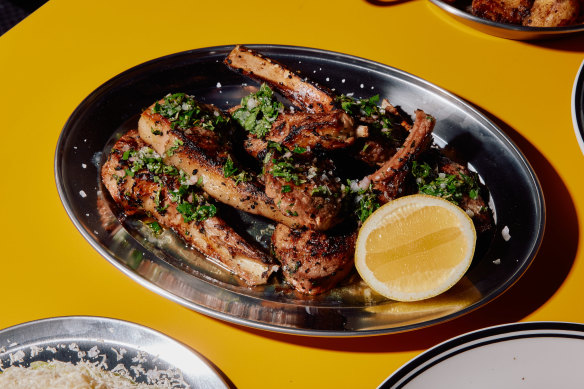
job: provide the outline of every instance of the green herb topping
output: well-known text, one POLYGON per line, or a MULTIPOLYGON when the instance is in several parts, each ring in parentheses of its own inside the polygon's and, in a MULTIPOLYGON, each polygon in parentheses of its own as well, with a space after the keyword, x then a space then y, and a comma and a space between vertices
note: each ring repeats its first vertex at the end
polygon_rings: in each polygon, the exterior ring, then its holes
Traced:
POLYGON ((198 193, 198 190, 196 186, 181 185, 178 190, 170 192, 171 201, 178 203, 176 207, 177 211, 182 215, 185 222, 198 221, 202 221, 215 216, 217 211, 216 207, 208 202, 204 196, 198 193))
POLYGON ((325 185, 321 185, 311 190, 311 196, 319 196, 323 197, 332 196, 333 193, 329 187, 325 185))
POLYGON ((153 233, 157 235, 161 233, 162 232, 162 228, 158 222, 154 221, 150 222, 145 223, 150 227, 150 228, 153 233))
POLYGON ((164 164, 161 157, 153 150, 147 147, 144 147, 138 151, 134 150, 128 150, 123 153, 122 160, 130 162, 129 167, 125 169, 126 176, 134 177, 135 173, 145 168, 154 175, 165 174, 173 176, 179 175, 179 170, 173 166, 164 164))
POLYGON ((291 182, 298 186, 303 183, 307 181, 303 179, 299 175, 303 170, 299 165, 294 164, 292 158, 281 158, 279 159, 272 159, 273 164, 269 172, 275 177, 283 178, 287 182, 291 182))
POLYGON ((223 173, 225 178, 232 177, 235 179, 236 184, 243 182, 250 181, 251 179, 248 173, 244 171, 240 171, 234 164, 233 160, 229 157, 228 157, 223 167, 223 173))
POLYGON ((358 100, 350 96, 345 95, 341 95, 336 98, 337 102, 340 103, 342 109, 350 115, 357 116, 365 116, 370 117, 373 115, 379 115, 380 113, 379 107, 377 105, 379 102, 379 95, 375 95, 367 99, 362 99, 358 100))
MULTIPOLYGON (((168 192, 171 201, 177 204, 176 210, 182 214, 185 222, 196 221, 201 221, 216 215, 216 207, 208 202, 204 196, 200 194, 200 187, 202 183, 202 177, 193 185, 189 184, 193 178, 188 174, 179 170, 173 166, 164 164, 161 157, 153 150, 147 147, 144 147, 139 150, 129 150, 124 152, 122 156, 122 160, 127 161, 129 166, 125 171, 127 176, 134 177, 136 173, 145 169, 152 173, 154 182, 159 183, 163 186, 165 181, 163 180, 162 175, 171 176, 179 176, 181 186, 177 190, 168 192)), ((161 214, 165 212, 169 204, 162 205, 162 198, 161 189, 154 193, 154 201, 156 206, 156 210, 161 214)), ((156 225, 150 222, 149 225, 155 233, 156 225)))
POLYGON ((172 145, 166 152, 167 156, 173 156, 176 151, 184 144, 182 140, 178 139, 174 139, 173 147, 172 145))
POLYGON ((351 96, 341 95, 336 98, 336 100, 344 111, 350 115, 356 117, 365 117, 375 119, 367 122, 367 125, 372 128, 379 130, 383 136, 391 140, 392 138, 391 130, 394 124, 391 119, 391 118, 384 114, 378 105, 380 99, 379 95, 375 95, 369 98, 363 99, 356 99, 351 96))
POLYGON ((186 129, 194 127, 201 127, 212 131, 221 126, 227 123, 229 119, 220 114, 218 111, 209 110, 202 107, 193 97, 183 93, 168 94, 164 99, 162 103, 157 102, 152 109, 152 113, 157 113, 168 119, 171 123, 171 128, 186 129))
POLYGON ((273 123, 284 108, 283 104, 275 99, 273 92, 266 84, 262 84, 258 91, 242 98, 241 103, 241 108, 237 109, 231 116, 247 131, 261 139, 265 137, 270 130, 273 123))
POLYGON ((462 199, 464 195, 468 195, 472 199, 476 199, 479 191, 478 183, 475 177, 459 173, 458 175, 439 173, 426 163, 419 163, 414 161, 412 167, 412 173, 416 180, 419 192, 430 195, 444 198, 457 205, 462 199))
POLYGON ((365 189, 357 188, 357 182, 355 181, 347 180, 347 186, 345 186, 345 193, 349 199, 352 199, 354 213, 362 224, 375 210, 376 210, 381 206, 378 197, 378 193, 370 183, 365 189))

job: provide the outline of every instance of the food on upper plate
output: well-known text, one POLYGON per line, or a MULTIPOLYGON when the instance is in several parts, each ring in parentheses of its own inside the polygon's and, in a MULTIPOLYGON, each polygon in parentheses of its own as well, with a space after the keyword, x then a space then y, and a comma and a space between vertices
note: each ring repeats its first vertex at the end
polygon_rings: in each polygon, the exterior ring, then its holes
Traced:
POLYGON ((473 15, 493 21, 497 22, 534 27, 556 27, 572 25, 578 23, 578 19, 583 7, 580 0, 472 0, 471 11, 473 15))
POLYGON ((251 285, 268 282, 274 277, 304 294, 315 295, 329 290, 353 272, 354 244, 360 225, 380 206, 396 198, 415 193, 424 193, 445 198, 463 208, 476 223, 478 231, 487 231, 493 224, 492 216, 480 192, 487 190, 478 182, 478 176, 463 165, 448 158, 431 141, 436 119, 418 108, 413 118, 378 95, 360 99, 347 95, 339 95, 302 77, 282 64, 242 46, 236 46, 223 62, 230 68, 262 83, 257 90, 242 98, 240 104, 222 111, 217 107, 199 102, 193 97, 182 93, 170 94, 148 107, 139 118, 138 132, 133 131, 119 139, 102 170, 102 178, 112 197, 127 214, 141 213, 153 218, 163 227, 172 229, 188 243, 206 255, 219 261, 229 270, 251 285), (218 217, 225 206, 264 217, 273 225, 270 254, 249 243, 218 217), (155 173, 148 163, 136 164, 146 145, 147 155, 156 155, 155 173), (286 106, 274 92, 278 92, 289 100, 290 106, 286 106))
POLYGON ((581 0, 535 0, 530 11, 530 15, 523 20, 523 25, 537 27, 547 27, 566 26, 576 24, 578 18, 584 7, 581 0))

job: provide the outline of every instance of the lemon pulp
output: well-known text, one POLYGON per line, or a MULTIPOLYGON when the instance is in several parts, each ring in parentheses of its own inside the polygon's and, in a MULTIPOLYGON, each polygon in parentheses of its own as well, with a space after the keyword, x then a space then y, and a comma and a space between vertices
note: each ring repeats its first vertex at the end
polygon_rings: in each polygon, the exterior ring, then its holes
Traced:
POLYGON ((362 227, 358 238, 355 258, 357 269, 365 281, 380 294, 396 300, 411 301, 429 298, 441 293, 451 287, 464 275, 472 259, 476 237, 472 222, 463 210, 443 199, 424 195, 413 195, 400 198, 385 205, 369 217, 362 227))

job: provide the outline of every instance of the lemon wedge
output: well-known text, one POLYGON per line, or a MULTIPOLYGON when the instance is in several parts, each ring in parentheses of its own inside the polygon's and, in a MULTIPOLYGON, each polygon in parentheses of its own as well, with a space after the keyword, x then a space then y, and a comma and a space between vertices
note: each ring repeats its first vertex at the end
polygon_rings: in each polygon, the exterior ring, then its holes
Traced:
POLYGON ((388 298, 399 301, 417 301, 437 296, 450 288, 462 278, 470 266, 474 252, 476 240, 476 233, 472 220, 461 208, 444 199, 427 195, 417 194, 399 198, 384 205, 374 212, 362 225, 356 242, 355 263, 357 270, 365 282, 376 292, 388 298))

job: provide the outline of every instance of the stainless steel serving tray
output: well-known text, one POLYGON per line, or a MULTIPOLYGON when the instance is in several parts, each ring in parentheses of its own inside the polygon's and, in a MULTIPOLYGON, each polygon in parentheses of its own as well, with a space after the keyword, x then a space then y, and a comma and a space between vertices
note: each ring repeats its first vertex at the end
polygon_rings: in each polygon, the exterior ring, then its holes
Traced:
POLYGON ((584 24, 579 24, 560 27, 530 27, 496 22, 481 18, 474 15, 464 6, 456 5, 452 5, 440 0, 429 0, 435 5, 443 10, 458 21, 464 24, 480 31, 491 35, 508 39, 529 41, 527 40, 538 40, 562 37, 584 32, 584 24))
POLYGON ((51 318, 29 322, 0 330, 0 372, 12 366, 28 367, 32 362, 39 361, 49 362, 55 360, 76 364, 82 361, 94 364, 105 370, 119 371, 124 368, 129 376, 136 382, 162 384, 167 378, 176 388, 205 389, 225 389, 229 386, 210 363, 193 350, 159 332, 134 323, 109 318, 85 316, 72 316, 51 318), (149 382, 148 377, 155 380, 149 382))
MULTIPOLYGON (((55 161, 56 183, 64 206, 74 224, 91 245, 111 263, 135 281, 159 294, 201 313, 227 321, 256 328, 287 333, 320 336, 360 336, 406 331, 446 321, 480 307, 505 291, 524 273, 535 255, 543 235, 545 212, 542 192, 535 174, 521 152, 497 127, 474 108, 446 91, 403 71, 375 62, 339 53, 307 48, 269 45, 249 45, 257 50, 298 70, 304 75, 341 93, 364 97, 380 94, 410 114, 419 107, 436 117, 435 142, 454 148, 480 175, 490 190, 490 205, 496 215, 497 225, 494 235, 480 239, 472 266, 463 280, 447 293, 436 298, 417 303, 399 303, 371 295, 358 282, 315 297, 301 296, 277 285, 253 288, 247 287, 168 237, 155 239, 130 220, 120 221, 116 216, 116 210, 99 179, 100 166, 116 137, 129 128, 136 126, 137 117, 143 108, 170 92, 185 92, 222 108, 233 106, 257 84, 226 68, 221 62, 233 46, 205 48, 169 55, 131 68, 103 84, 81 102, 64 127, 56 148, 55 161), (500 232, 507 226, 512 239, 506 241, 500 232)), ((232 222, 240 227, 257 228, 258 222, 237 214, 232 222)))

